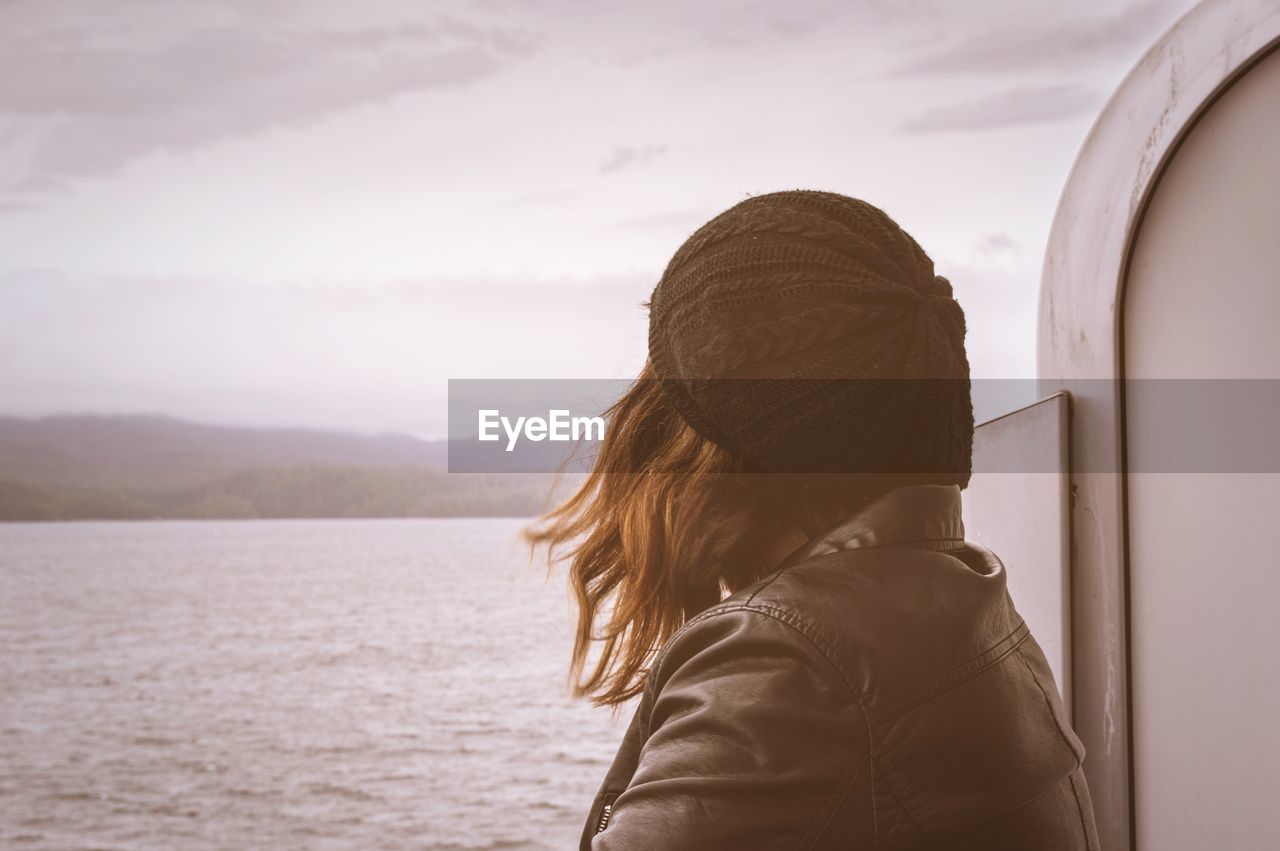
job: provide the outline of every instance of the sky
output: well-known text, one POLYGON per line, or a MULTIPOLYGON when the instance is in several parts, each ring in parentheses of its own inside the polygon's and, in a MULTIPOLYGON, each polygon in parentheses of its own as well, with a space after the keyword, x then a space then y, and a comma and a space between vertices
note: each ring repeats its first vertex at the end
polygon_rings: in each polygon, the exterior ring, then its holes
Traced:
POLYGON ((157 413, 216 423, 445 434, 448 378, 619 378, 635 374, 645 359, 645 301, 676 247, 705 220, 749 195, 789 188, 827 188, 882 207, 924 245, 966 309, 975 378, 1034 377, 1037 297, 1044 246, 1063 183, 1095 117, 1130 67, 1193 3, 1183 0, 1047 2, 1043 0, 846 0, 842 2, 719 0, 476 0, 472 2, 293 0, 3 0, 0 4, 0 414, 157 413))

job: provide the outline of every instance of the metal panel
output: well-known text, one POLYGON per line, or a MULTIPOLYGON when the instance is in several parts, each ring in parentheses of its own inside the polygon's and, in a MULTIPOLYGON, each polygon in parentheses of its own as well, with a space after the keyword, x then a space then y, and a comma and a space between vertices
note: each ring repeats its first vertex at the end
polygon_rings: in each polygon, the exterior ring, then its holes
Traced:
POLYGON ((1070 708, 1069 521, 1068 488, 1069 400, 1066 394, 1058 394, 978 426, 974 439, 974 474, 963 499, 966 537, 993 550, 1006 566, 1010 595, 1045 653, 1066 705, 1070 708))
MULTIPOLYGON (((1274 552, 1274 512, 1280 501, 1280 474, 1218 471, 1187 473, 1144 465, 1130 468, 1128 487, 1133 781, 1137 847, 1160 851, 1273 848, 1280 842, 1280 810, 1273 801, 1280 784, 1280 738, 1273 729, 1280 712, 1280 682, 1273 657, 1280 641, 1275 599, 1280 587, 1274 552)), ((1234 82, 1197 123, 1161 176, 1136 236, 1126 283, 1123 320, 1126 379, 1280 379, 1280 285, 1280 52, 1274 52, 1234 82)), ((1130 460, 1151 455, 1142 448, 1167 442, 1183 420, 1178 409, 1224 404, 1209 381, 1177 381, 1176 407, 1143 387, 1126 394, 1126 441, 1130 460)), ((1209 439, 1230 442, 1232 409, 1218 412, 1227 425, 1209 439)))
POLYGON ((1047 248, 1041 288, 1038 341, 1038 368, 1042 394, 1065 388, 1072 392, 1072 629, 1074 725, 1089 752, 1085 763, 1103 848, 1114 851, 1132 847, 1131 816, 1125 512, 1125 485, 1122 470, 1120 399, 1120 312, 1130 243, 1159 173, 1194 120, 1229 83, 1280 38, 1280 5, 1273 0, 1207 0, 1196 7, 1153 47, 1125 79, 1096 122, 1077 159, 1059 203, 1047 248))

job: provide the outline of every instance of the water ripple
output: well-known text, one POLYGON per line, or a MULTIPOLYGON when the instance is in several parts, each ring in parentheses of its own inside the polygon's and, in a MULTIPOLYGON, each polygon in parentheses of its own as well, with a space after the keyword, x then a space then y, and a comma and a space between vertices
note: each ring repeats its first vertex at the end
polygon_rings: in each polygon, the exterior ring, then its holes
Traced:
POLYGON ((542 849, 571 847, 626 721, 567 698, 563 675, 572 633, 563 586, 545 582, 512 539, 520 524, 507 520, 0 524, 0 765, 0 848, 307 849, 542 849))

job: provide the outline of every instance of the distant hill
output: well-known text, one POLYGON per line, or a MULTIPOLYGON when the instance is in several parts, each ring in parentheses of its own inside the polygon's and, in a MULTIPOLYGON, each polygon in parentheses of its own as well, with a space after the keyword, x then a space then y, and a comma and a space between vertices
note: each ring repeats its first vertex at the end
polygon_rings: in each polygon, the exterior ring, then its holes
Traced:
POLYGON ((35 419, 0 417, 0 520, 211 518, 495 516, 531 516, 546 507, 552 482, 549 476, 526 474, 447 474, 447 443, 397 434, 370 435, 301 429, 262 429, 207 425, 160 416, 60 416, 35 419))
POLYGON ((0 477, 51 484, 86 485, 99 484, 145 486, 180 484, 258 467, 321 463, 349 466, 396 467, 421 467, 442 471, 447 470, 447 444, 443 441, 427 441, 400 434, 365 435, 341 432, 298 429, 265 429, 208 425, 160 416, 56 416, 33 419, 0 417, 0 477))

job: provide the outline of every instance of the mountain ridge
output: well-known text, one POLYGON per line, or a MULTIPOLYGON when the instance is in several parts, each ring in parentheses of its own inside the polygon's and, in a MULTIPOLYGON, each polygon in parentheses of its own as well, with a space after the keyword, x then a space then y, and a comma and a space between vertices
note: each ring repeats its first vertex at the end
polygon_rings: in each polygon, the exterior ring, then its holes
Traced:
POLYGON ((248 427, 210 424, 153 414, 98 415, 62 414, 35 418, 0 416, 0 520, 32 520, 326 517, 530 516, 547 508, 553 477, 534 474, 448 474, 448 443, 392 432, 366 434, 323 429, 248 427))

